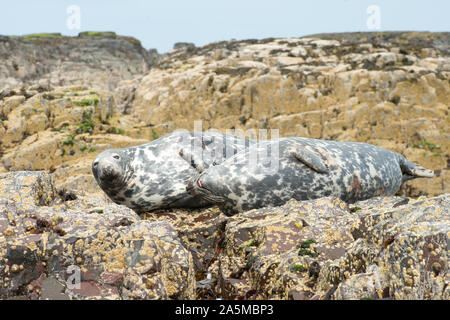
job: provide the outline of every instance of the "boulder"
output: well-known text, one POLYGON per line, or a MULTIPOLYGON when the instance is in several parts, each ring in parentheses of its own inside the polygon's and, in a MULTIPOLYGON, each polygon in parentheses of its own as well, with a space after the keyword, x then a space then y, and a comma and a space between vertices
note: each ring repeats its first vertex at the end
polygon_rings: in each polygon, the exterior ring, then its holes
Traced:
POLYGON ((195 287, 195 279, 192 254, 183 247, 173 226, 166 222, 143 221, 130 209, 107 202, 100 197, 79 198, 75 195, 65 198, 61 192, 56 196, 51 178, 48 174, 40 172, 14 172, 0 177, 0 186, 3 190, 2 195, 16 193, 21 197, 0 197, 1 209, 0 218, 0 298, 5 299, 23 295, 28 299, 190 299, 194 297, 195 287))

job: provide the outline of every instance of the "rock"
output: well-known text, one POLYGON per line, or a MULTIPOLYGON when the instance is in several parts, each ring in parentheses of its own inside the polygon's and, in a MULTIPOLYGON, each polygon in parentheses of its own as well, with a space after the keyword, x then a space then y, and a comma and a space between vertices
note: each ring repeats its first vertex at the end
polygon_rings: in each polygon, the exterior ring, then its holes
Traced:
POLYGON ((389 297, 397 299, 448 299, 448 292, 444 291, 448 283, 448 240, 450 233, 450 195, 446 194, 434 198, 413 200, 403 199, 390 206, 365 209, 370 200, 358 204, 362 209, 360 213, 361 224, 353 232, 363 236, 365 246, 376 248, 378 254, 374 258, 381 271, 389 289, 389 297))
POLYGON ((190 52, 188 51, 192 51, 196 48, 194 44, 193 43, 183 42, 178 42, 174 44, 173 49, 176 50, 180 50, 180 49, 190 52))
POLYGON ((2 206, 0 213, 0 297, 4 299, 22 294, 31 299, 188 299, 193 298, 195 290, 195 282, 192 256, 182 245, 173 227, 167 222, 140 221, 137 215, 128 208, 115 205, 95 197, 85 198, 81 197, 71 201, 64 201, 53 198, 53 202, 41 203, 42 188, 51 190, 55 189, 48 174, 40 172, 19 172, 8 174, 0 179, 0 185, 9 195, 12 186, 18 194, 22 195, 21 199, 10 197, 6 200, 0 199, 2 206))
POLYGON ((113 33, 90 32, 89 35, 85 33, 77 37, 70 37, 53 34, 38 34, 22 36, 11 36, 0 42, 0 54, 3 58, 0 64, 0 70, 2 70, 2 78, 0 82, 0 88, 7 85, 29 84, 34 81, 46 81, 54 86, 71 85, 86 85, 96 88, 112 90, 119 81, 132 78, 136 75, 148 71, 155 61, 155 53, 146 51, 135 38, 118 36, 113 33))
POLYGON ((211 264, 215 262, 219 256, 220 246, 223 236, 225 226, 227 222, 228 218, 217 208, 209 208, 198 210, 184 210, 180 209, 163 211, 141 215, 142 219, 153 221, 166 221, 172 224, 177 231, 180 238, 183 244, 192 254, 197 273, 200 273, 205 276, 211 264))
POLYGON ((117 104, 117 109, 120 113, 127 114, 131 112, 132 105, 135 97, 135 93, 138 83, 139 85, 139 80, 129 80, 127 81, 123 81, 119 83, 118 87, 114 90, 115 100, 117 104))
MULTIPOLYGON (((251 284, 257 298, 272 299, 288 299, 288 291, 295 290, 307 296, 313 293, 321 274, 326 273, 327 281, 331 283, 338 282, 340 277, 335 278, 329 273, 332 268, 328 263, 338 259, 344 255, 347 247, 354 241, 351 231, 351 226, 357 223, 358 219, 350 213, 346 204, 335 198, 325 198, 323 199, 300 202, 292 201, 281 207, 252 210, 242 214, 228 222, 225 232, 225 239, 226 253, 229 259, 225 258, 222 262, 222 273, 225 280, 236 277, 234 270, 238 268, 247 271, 245 280, 251 284)), ((238 295, 246 295, 243 291, 238 295)))
POLYGON ((450 232, 449 194, 434 198, 418 200, 396 197, 372 199, 355 203, 351 208, 337 199, 329 198, 300 202, 293 201, 281 207, 252 210, 230 218, 226 226, 224 240, 225 252, 220 257, 220 266, 212 268, 221 279, 223 296, 227 298, 245 297, 252 291, 252 297, 258 299, 309 299, 314 298, 331 299, 446 299, 448 293, 445 289, 448 282, 448 256, 447 243, 450 232))
POLYGON ((195 210, 169 210, 142 215, 141 219, 130 209, 115 204, 98 195, 68 194, 55 187, 51 177, 43 172, 17 172, 2 175, 0 185, 3 196, 0 200, 0 258, 3 264, 0 293, 3 298, 16 297, 19 293, 30 299, 132 299, 163 298, 294 299, 448 299, 447 281, 448 261, 447 243, 450 232, 450 195, 415 199, 400 197, 375 198, 358 202, 349 206, 335 197, 299 202, 293 200, 281 207, 252 210, 232 217, 224 217, 217 208, 195 210), (73 289, 71 274, 80 267, 80 287, 73 289), (43 190, 53 191, 42 198, 43 190), (11 194, 21 194, 20 199, 11 194))
POLYGON ((388 293, 387 290, 383 291, 386 287, 381 273, 377 265, 369 265, 366 273, 355 274, 345 281, 341 282, 332 296, 333 299, 346 300, 353 300, 372 299, 374 300, 383 298, 383 293, 388 293))

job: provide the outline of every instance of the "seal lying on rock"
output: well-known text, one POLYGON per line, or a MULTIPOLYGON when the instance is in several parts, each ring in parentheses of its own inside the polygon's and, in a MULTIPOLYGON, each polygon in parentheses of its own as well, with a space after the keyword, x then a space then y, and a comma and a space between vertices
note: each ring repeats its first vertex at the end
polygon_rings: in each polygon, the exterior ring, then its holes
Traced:
POLYGON ((192 195, 197 195, 208 201, 216 203, 226 215, 230 215, 255 208, 279 206, 292 199, 305 200, 329 196, 336 196, 349 203, 377 196, 395 195, 404 181, 420 177, 433 177, 434 172, 408 161, 401 155, 383 148, 364 143, 338 142, 305 138, 282 138, 255 144, 219 165, 207 169, 197 177, 190 180, 187 189, 192 195))
POLYGON ((186 185, 190 178, 194 177, 208 167, 220 163, 226 158, 234 155, 251 144, 252 140, 215 132, 199 132, 177 131, 146 144, 129 148, 105 150, 96 157, 92 164, 92 172, 97 182, 104 192, 116 203, 125 205, 139 213, 160 209, 179 207, 202 207, 210 205, 209 201, 187 193, 186 185))

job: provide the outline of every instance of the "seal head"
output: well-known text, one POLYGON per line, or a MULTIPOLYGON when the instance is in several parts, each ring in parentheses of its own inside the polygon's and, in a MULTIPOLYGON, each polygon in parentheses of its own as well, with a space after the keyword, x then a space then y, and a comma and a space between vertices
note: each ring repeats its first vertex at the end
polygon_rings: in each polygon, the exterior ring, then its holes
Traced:
POLYGON ((216 182, 218 181, 216 177, 221 176, 215 171, 221 171, 221 167, 217 167, 218 170, 211 169, 207 174, 201 174, 195 178, 189 180, 186 188, 187 192, 194 196, 197 196, 203 199, 216 204, 223 203, 227 201, 226 197, 219 195, 224 193, 225 189, 223 185, 216 182))
POLYGON ((129 154, 119 149, 109 149, 98 155, 92 164, 92 170, 94 177, 101 188, 111 193, 117 192, 119 190, 124 188, 130 178, 130 166, 129 166, 131 158, 129 154))
POLYGON ((208 201, 191 195, 186 192, 186 185, 190 178, 194 177, 207 168, 220 163, 225 159, 246 148, 250 144, 249 140, 219 133, 209 132, 197 132, 182 131, 169 134, 146 144, 122 149, 108 149, 99 154, 92 164, 92 172, 98 184, 111 200, 118 204, 124 205, 139 213, 171 208, 196 208, 211 205, 208 201))

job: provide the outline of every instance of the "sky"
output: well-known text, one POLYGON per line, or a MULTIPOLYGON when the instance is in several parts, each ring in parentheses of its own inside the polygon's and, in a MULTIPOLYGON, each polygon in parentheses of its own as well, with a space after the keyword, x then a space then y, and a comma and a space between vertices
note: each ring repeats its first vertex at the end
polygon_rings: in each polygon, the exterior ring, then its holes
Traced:
POLYGON ((236 39, 261 39, 271 37, 296 37, 319 33, 349 32, 356 31, 450 31, 450 0, 381 0, 377 1, 355 0, 228 0, 224 1, 214 0, 84 0, 17 0, 11 1, 5 2, 0 12, 0 35, 20 35, 47 32, 59 32, 65 35, 73 36, 83 31, 113 31, 120 35, 132 36, 139 40, 146 49, 155 48, 161 53, 171 51, 175 42, 191 42, 198 46, 218 41, 236 39))

